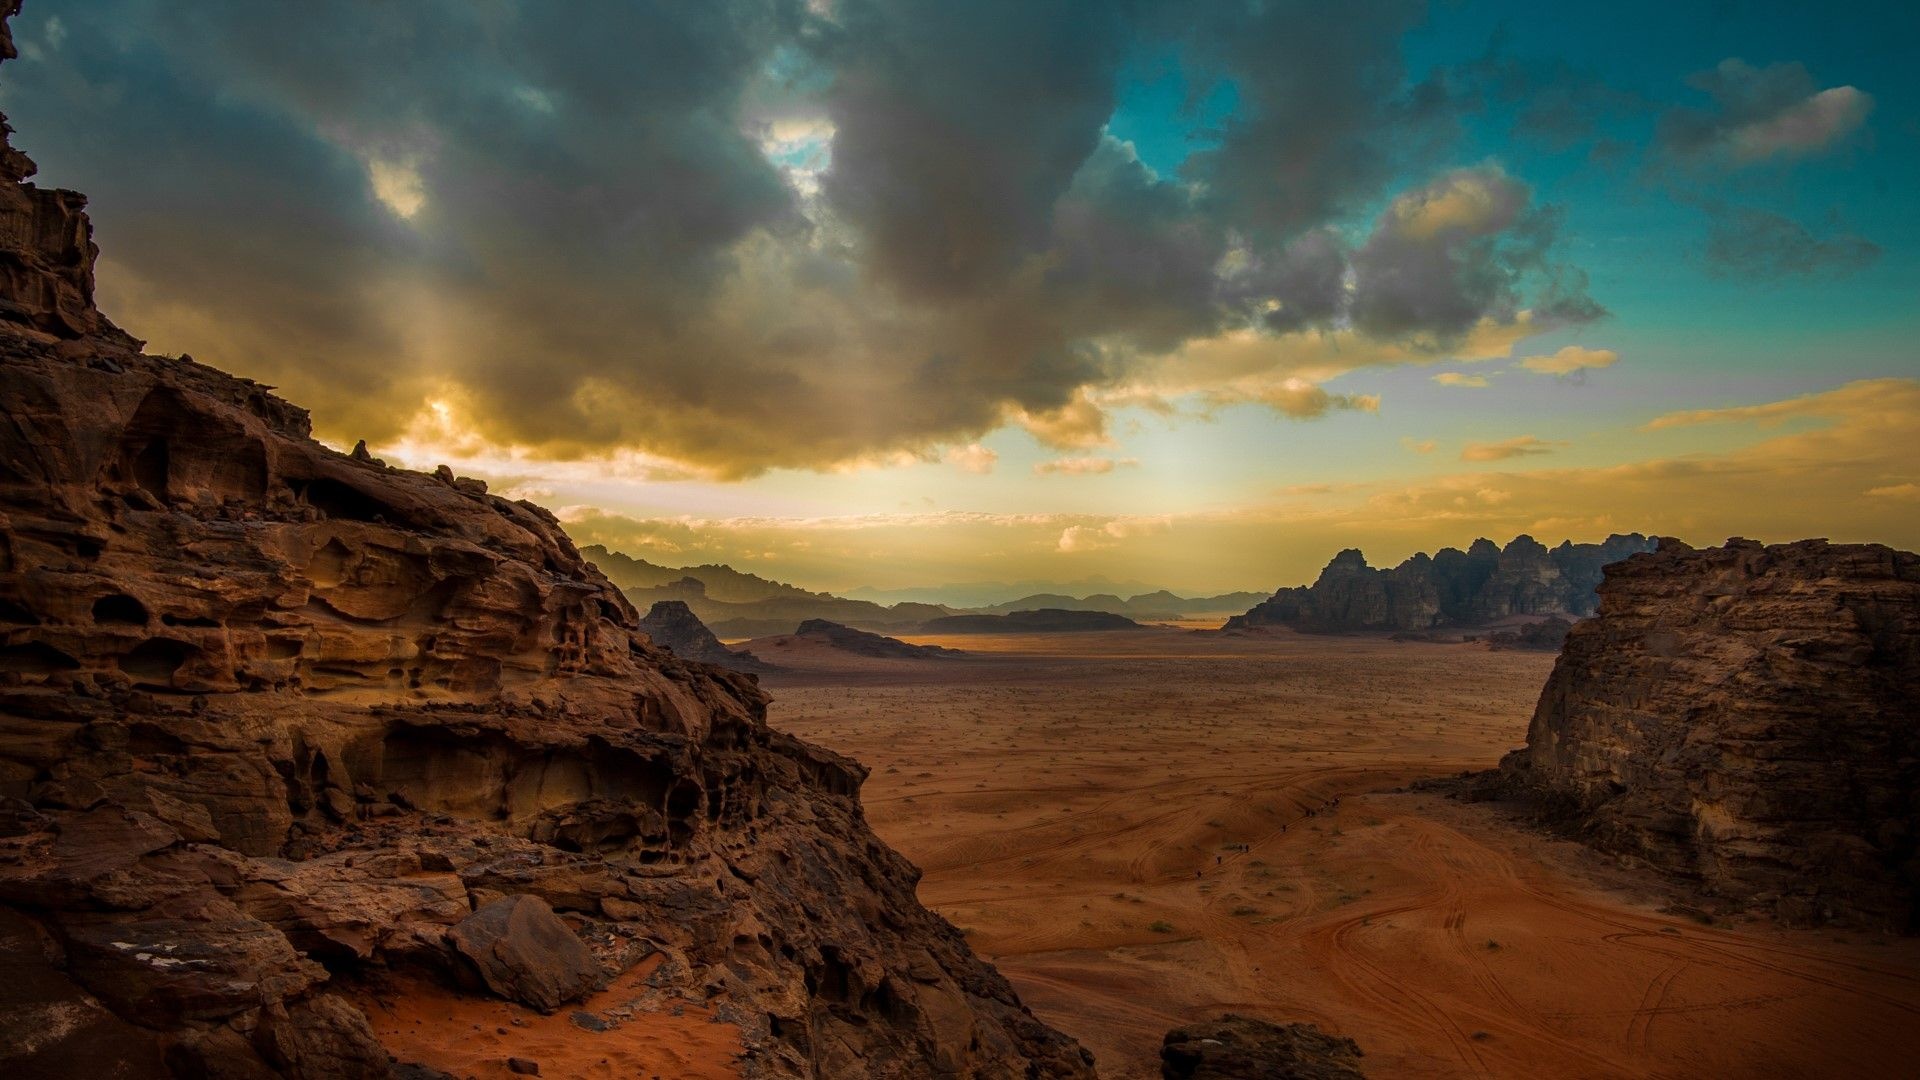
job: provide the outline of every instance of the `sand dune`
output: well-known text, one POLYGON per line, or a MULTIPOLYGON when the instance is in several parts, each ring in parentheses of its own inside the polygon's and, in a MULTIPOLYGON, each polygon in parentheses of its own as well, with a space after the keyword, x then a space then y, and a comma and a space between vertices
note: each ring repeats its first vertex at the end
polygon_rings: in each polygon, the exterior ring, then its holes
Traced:
POLYGON ((1741 1076, 1900 1075, 1920 1049, 1920 943, 1841 931, 1796 931, 1737 916, 1710 924, 1660 910, 1685 897, 1656 879, 1525 827, 1496 808, 1392 791, 1417 778, 1486 767, 1517 743, 1553 657, 1460 646, 1271 634, 1237 637, 1164 631, 1145 635, 966 636, 967 660, 875 666, 820 657, 819 666, 769 678, 775 723, 871 765, 865 800, 877 830, 925 870, 920 897, 952 920, 1008 975, 1037 1014, 1093 1049, 1104 1077, 1157 1077, 1156 1046, 1168 1027, 1230 1009, 1281 1019, 1308 1019, 1360 1041, 1370 1076, 1741 1076))

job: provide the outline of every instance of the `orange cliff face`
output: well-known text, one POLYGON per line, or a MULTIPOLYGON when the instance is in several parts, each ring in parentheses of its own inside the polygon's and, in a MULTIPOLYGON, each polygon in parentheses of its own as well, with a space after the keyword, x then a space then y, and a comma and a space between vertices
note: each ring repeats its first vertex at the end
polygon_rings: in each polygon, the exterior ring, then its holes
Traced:
MULTIPOLYGON (((391 1051, 361 1006, 424 985, 448 1000, 507 1000, 545 1011, 632 990, 589 1036, 623 1062, 670 1030, 640 1014, 691 1000, 723 1024, 732 1070, 755 1075, 1092 1075, 1083 1050, 1025 1013, 1008 984, 913 896, 918 872, 872 835, 858 801, 862 767, 766 727, 765 696, 750 677, 674 658, 640 633, 636 613, 540 507, 491 495, 479 481, 401 471, 312 441, 305 412, 256 385, 188 361, 146 355, 91 306, 92 247, 81 196, 22 184, 31 164, 8 148, 0 207, 0 597, 0 946, 0 1064, 57 1062, 97 1075, 387 1076, 391 1051), (565 970, 549 970, 557 932, 580 942, 565 970)), ((403 1047, 423 1067, 464 1040, 469 1010, 435 1005, 419 1014, 455 1018, 438 1037, 414 1031, 403 1047)))

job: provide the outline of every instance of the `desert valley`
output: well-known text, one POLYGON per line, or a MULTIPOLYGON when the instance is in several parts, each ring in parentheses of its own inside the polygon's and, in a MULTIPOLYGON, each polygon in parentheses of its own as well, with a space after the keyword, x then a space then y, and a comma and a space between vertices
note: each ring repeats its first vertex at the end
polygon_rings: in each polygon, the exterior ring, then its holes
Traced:
POLYGON ((1557 208, 1488 157, 1388 195, 1400 154, 1484 138, 1465 118, 1521 109, 1520 132, 1612 170, 1627 152, 1563 113, 1651 127, 1637 182, 1754 235, 1715 236, 1715 279, 1870 277, 1881 249, 1845 232, 1824 239, 1684 189, 1712 170, 1759 169, 1876 150, 1863 133, 1875 99, 1729 58, 1686 82, 1714 107, 1666 105, 1503 54, 1505 27, 1468 29, 1494 44, 1415 83, 1399 42, 1436 47, 1419 4, 1353 14, 1227 3, 1203 16, 1121 4, 1070 13, 823 2, 614 9, 578 23, 514 4, 317 14, 352 31, 212 7, 179 16, 0 5, 8 112, 73 108, 61 154, 139 143, 105 179, 132 205, 124 263, 96 246, 87 196, 34 181, 0 116, 0 1060, 9 1080, 1358 1080, 1358 1078, 1695 1078, 1914 1076, 1920 1062, 1920 494, 1909 477, 1920 387, 1903 369, 1765 404, 1614 408, 1587 393, 1620 357, 1575 343, 1523 356, 1610 317, 1559 256, 1557 208), (1272 425, 1385 420, 1381 395, 1321 384, 1441 363, 1419 393, 1500 391, 1521 405, 1415 416, 1442 436, 1340 427, 1324 455, 1274 451, 1272 425), (134 337, 95 294, 109 286, 174 340, 208 341, 220 364, 134 337), (282 370, 329 400, 314 412, 247 374, 282 370), (1479 438, 1521 408, 1564 431, 1479 438), (1619 446, 1660 442, 1672 456, 1613 460, 1619 446))

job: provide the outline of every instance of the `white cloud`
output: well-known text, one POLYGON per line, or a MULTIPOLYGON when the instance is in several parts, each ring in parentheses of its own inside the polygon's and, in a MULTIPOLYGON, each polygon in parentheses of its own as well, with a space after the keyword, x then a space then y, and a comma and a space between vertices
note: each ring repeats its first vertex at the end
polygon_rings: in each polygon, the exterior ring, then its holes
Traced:
POLYGON ((414 164, 374 158, 367 161, 369 179, 376 198, 401 219, 411 220, 426 203, 426 194, 422 177, 414 164))
POLYGON ((1488 376, 1483 375, 1469 374, 1458 372, 1443 372, 1432 376, 1432 381, 1443 386, 1462 388, 1485 388, 1489 386, 1488 376))
POLYGON ((1727 139, 1729 151, 1734 160, 1743 164, 1779 157, 1803 157, 1823 152, 1860 127, 1873 106, 1873 97, 1852 86, 1840 86, 1824 90, 1770 117, 1746 123, 1729 131, 1727 139))

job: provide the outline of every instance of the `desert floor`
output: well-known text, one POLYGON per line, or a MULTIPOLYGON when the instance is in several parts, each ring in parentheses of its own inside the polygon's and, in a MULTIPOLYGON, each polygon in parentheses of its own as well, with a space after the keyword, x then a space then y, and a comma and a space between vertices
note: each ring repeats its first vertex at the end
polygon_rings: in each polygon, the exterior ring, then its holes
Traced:
POLYGON ((1396 790, 1415 779, 1489 767, 1523 735, 1552 656, 1360 637, 1229 636, 1166 632, 913 639, 968 650, 964 660, 881 661, 796 644, 752 643, 759 656, 791 670, 762 680, 775 697, 772 723, 867 763, 866 810, 880 834, 925 870, 919 896, 962 928, 1040 1017, 1089 1046, 1106 1078, 1156 1077, 1158 1040, 1170 1026, 1228 1011, 1315 1023, 1359 1041, 1370 1077, 1684 1077, 1907 1076, 1920 1069, 1920 942, 1849 930, 1790 930, 1739 915, 1706 921, 1668 908, 1685 899, 1670 885, 1527 827, 1500 808, 1396 790))

